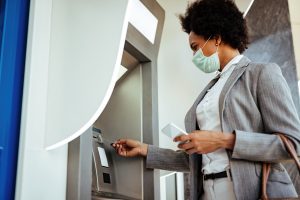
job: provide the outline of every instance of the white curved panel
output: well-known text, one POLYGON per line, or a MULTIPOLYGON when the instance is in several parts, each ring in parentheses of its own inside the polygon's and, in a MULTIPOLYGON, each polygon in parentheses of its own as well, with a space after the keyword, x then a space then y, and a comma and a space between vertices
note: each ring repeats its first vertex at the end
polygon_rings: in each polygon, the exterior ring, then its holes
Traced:
POLYGON ((118 73, 127 30, 128 21, 126 12, 129 0, 76 0, 72 1, 66 0, 53 0, 50 52, 48 87, 48 97, 46 119, 46 130, 45 145, 47 150, 53 149, 62 145, 72 140, 80 135, 89 127, 93 124, 105 107, 111 95, 118 73))
POLYGON ((122 52, 124 46, 128 23, 132 23, 145 37, 153 42, 155 38, 157 24, 157 20, 150 12, 139 0, 76 0, 72 1, 66 0, 53 0, 52 7, 50 51, 49 60, 49 68, 47 97, 46 128, 45 145, 47 150, 54 149, 71 141, 86 131, 96 120, 100 115, 107 103, 112 93, 120 68, 122 52), (146 21, 151 28, 150 30, 145 29, 141 25, 146 21))

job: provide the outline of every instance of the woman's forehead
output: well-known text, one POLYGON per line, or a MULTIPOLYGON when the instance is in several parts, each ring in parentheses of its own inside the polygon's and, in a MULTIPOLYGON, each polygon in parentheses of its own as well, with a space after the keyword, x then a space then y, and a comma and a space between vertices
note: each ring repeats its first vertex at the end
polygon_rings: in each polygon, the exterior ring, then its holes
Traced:
POLYGON ((204 37, 202 36, 200 36, 196 34, 192 31, 189 33, 189 40, 190 44, 193 42, 205 42, 204 37))

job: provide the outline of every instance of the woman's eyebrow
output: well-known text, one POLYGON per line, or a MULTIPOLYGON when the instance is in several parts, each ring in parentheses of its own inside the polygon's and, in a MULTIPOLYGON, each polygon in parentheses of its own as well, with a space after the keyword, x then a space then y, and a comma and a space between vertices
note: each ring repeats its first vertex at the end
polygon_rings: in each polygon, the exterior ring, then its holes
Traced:
POLYGON ((190 45, 190 48, 193 50, 195 46, 195 43, 193 41, 190 45))

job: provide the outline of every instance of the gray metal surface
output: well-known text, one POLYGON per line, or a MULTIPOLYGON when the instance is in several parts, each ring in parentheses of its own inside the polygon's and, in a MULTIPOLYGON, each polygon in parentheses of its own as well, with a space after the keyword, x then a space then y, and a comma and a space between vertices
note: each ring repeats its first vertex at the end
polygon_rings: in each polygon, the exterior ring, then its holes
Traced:
POLYGON ((67 187, 66 200, 87 200, 91 199, 91 190, 92 170, 91 172, 92 164, 92 158, 91 154, 92 150, 92 131, 90 127, 83 135, 69 143, 68 148, 68 157, 67 180, 67 187))
MULTIPOLYGON (((101 129, 104 140, 109 143, 121 138, 129 138, 142 141, 142 92, 141 67, 137 67, 129 73, 115 88, 109 102, 108 103, 101 115, 95 123, 94 126, 101 129)), ((113 170, 115 177, 115 181, 111 182, 114 187, 114 191, 106 185, 102 185, 102 190, 110 189, 110 192, 114 192, 123 195, 138 199, 142 199, 143 171, 143 159, 134 158, 130 159, 121 157, 115 153, 115 151, 110 147, 106 145, 106 149, 112 157, 113 166, 109 167, 113 170)))

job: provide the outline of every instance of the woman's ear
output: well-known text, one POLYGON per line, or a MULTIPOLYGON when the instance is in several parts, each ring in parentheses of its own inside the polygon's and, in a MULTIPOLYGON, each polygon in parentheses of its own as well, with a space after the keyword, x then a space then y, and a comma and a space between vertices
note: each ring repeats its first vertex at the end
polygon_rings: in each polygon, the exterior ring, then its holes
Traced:
POLYGON ((215 41, 215 45, 218 46, 221 44, 222 40, 220 35, 217 35, 214 37, 215 41))

